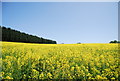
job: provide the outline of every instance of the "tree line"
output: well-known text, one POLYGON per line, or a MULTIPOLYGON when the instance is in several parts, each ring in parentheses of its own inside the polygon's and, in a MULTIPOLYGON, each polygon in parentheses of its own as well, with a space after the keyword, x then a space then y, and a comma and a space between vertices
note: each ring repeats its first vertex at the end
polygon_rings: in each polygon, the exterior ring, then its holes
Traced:
POLYGON ((108 43, 120 43, 120 41, 114 40, 115 41, 111 41, 108 43))
POLYGON ((41 37, 36 36, 27 34, 23 32, 18 31, 13 29, 4 27, 5 26, 0 26, 0 28, 2 31, 2 41, 15 42, 19 42, 30 43, 34 43, 47 44, 56 44, 57 42, 52 40, 46 39, 45 39, 41 37))

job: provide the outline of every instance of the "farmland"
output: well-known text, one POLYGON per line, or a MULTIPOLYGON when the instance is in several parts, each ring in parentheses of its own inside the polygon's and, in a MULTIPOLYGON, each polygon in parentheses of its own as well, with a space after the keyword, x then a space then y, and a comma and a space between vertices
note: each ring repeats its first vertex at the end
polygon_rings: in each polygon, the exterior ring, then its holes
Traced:
POLYGON ((79 79, 83 80, 90 79, 104 79, 108 80, 112 79, 114 80, 118 80, 118 74, 119 68, 118 61, 119 63, 118 48, 118 44, 37 44, 23 43, 3 42, 2 43, 2 58, 0 59, 2 63, 2 70, 1 75, 2 73, 2 79, 79 79))

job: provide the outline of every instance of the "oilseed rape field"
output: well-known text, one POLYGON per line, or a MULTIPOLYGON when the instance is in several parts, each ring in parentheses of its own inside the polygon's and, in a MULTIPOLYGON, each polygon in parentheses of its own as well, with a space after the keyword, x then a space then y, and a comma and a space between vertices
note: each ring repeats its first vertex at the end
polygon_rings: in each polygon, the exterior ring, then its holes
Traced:
POLYGON ((0 58, 2 64, 2 68, 1 75, 2 79, 43 79, 41 80, 48 79, 70 79, 89 80, 101 80, 119 80, 119 59, 118 48, 118 44, 38 44, 22 43, 6 42, 2 42, 2 58, 0 58))

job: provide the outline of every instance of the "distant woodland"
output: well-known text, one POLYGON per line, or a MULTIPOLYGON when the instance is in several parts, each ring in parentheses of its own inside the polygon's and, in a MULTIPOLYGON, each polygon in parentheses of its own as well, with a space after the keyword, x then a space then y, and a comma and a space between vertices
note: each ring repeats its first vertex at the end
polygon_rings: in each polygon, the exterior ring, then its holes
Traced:
POLYGON ((120 43, 120 41, 114 40, 115 41, 111 41, 108 43, 120 43))
POLYGON ((5 26, 0 26, 0 30, 2 30, 2 41, 15 42, 19 42, 30 43, 34 43, 47 44, 56 44, 57 42, 52 40, 46 39, 45 39, 41 37, 36 36, 27 34, 23 32, 18 31, 13 29, 4 27, 5 26))

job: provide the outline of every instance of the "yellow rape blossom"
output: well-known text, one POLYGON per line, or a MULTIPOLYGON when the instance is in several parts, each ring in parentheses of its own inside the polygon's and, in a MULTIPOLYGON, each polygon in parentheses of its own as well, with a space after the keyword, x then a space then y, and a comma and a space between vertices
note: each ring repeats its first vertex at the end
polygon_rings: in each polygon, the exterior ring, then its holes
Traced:
POLYGON ((0 58, 1 63, 0 63, 2 66, 2 72, 1 72, 3 80, 4 79, 49 79, 83 79, 81 80, 90 79, 97 79, 108 80, 112 79, 113 80, 117 80, 119 76, 118 77, 119 69, 118 63, 119 61, 118 48, 118 44, 35 44, 8 42, 2 42, 2 58, 0 58))

